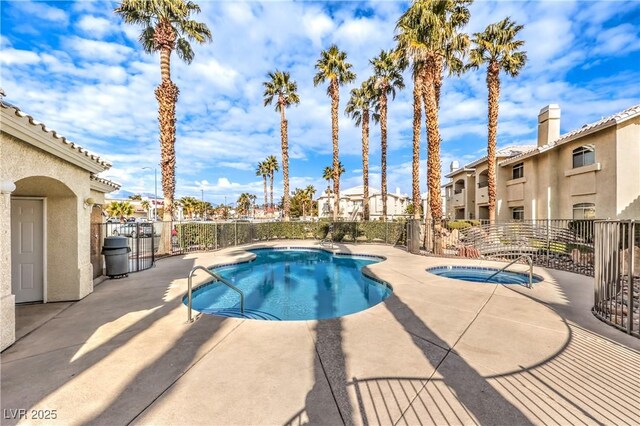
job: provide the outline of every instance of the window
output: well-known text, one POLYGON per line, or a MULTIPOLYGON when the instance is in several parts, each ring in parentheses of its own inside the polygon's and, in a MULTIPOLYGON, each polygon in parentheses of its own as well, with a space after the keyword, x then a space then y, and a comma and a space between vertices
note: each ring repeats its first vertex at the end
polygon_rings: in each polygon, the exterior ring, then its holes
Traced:
POLYGON ((573 219, 596 219, 595 210, 595 203, 580 203, 573 206, 573 219))
POLYGON ((514 165, 512 169, 512 179, 518 179, 523 177, 524 175, 524 163, 519 163, 515 165, 514 165))
POLYGON ((521 207, 514 207, 511 209, 512 215, 512 219, 515 220, 524 220, 524 207, 520 206, 521 207))
POLYGON ((573 150, 573 168, 576 168, 585 166, 590 165, 595 163, 595 148, 590 145, 588 146, 582 146, 573 150))

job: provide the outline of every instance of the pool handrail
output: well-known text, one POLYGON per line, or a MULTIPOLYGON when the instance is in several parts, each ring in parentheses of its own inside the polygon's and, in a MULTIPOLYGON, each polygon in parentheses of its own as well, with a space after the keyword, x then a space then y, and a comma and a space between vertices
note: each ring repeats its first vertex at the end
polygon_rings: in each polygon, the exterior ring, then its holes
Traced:
POLYGON ((321 240, 320 245, 323 246, 328 243, 330 244, 330 248, 332 249, 334 248, 333 235, 333 225, 332 223, 328 225, 328 230, 327 234, 323 240, 321 240), (330 239, 328 238, 329 234, 331 234, 331 238, 330 239))
POLYGON ((533 282, 533 260, 531 256, 526 254, 523 254, 490 276, 483 282, 488 282, 492 278, 509 267, 517 262, 521 259, 526 259, 529 267, 529 272, 528 276, 529 280, 528 283, 527 288, 531 289, 533 282))
POLYGON ((187 295, 188 301, 188 321, 189 323, 193 322, 192 313, 192 278, 194 274, 197 270, 201 270, 206 272, 215 279, 238 293, 240 296, 240 305, 241 313, 244 313, 244 293, 239 289, 220 276, 220 275, 208 269, 203 266, 195 266, 190 272, 188 276, 188 291, 187 295))

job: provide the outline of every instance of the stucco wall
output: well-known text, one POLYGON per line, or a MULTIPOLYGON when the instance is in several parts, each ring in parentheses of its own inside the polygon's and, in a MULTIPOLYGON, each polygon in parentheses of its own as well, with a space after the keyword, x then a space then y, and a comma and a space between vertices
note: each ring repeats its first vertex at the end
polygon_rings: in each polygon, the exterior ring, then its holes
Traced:
POLYGON ((580 203, 595 203, 596 214, 597 218, 616 218, 616 174, 627 174, 625 170, 618 168, 616 162, 616 128, 614 126, 562 145, 558 150, 558 166, 556 174, 559 178, 557 192, 559 196, 558 217, 563 218, 573 218, 573 205, 580 203), (586 166, 574 169, 572 164, 573 158, 573 150, 585 145, 593 145, 595 149, 595 162, 600 165, 600 170, 591 170, 595 167, 586 166))
MULTIPOLYGON (((17 187, 14 196, 47 196, 48 243, 47 248, 47 293, 48 301, 75 300, 82 298, 91 292, 93 287, 89 245, 90 219, 91 209, 84 209, 83 201, 91 195, 89 172, 18 140, 4 133, 0 133, 2 147, 2 160, 0 166, 0 179, 15 182, 17 187)), ((10 211, 3 211, 3 215, 10 215, 10 211)))
MULTIPOLYGON (((10 194, 0 194, 0 351, 4 349, 14 342, 15 338, 15 298, 11 291, 11 247, 10 224, 10 194)), ((0 156, 4 153, 0 152, 0 156)))
POLYGON ((616 181, 616 215, 618 218, 631 219, 640 219, 640 118, 636 118, 628 121, 618 126, 617 141, 617 169, 624 172, 617 174, 616 181))

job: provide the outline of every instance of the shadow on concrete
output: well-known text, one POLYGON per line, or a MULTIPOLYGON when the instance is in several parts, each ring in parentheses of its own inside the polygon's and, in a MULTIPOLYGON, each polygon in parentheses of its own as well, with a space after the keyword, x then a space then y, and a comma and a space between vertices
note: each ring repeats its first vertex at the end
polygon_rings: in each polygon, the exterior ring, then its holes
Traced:
MULTIPOLYGON (((441 381, 455 393, 456 399, 482 424, 516 424, 520 425, 531 424, 529 420, 520 410, 507 400, 488 383, 486 379, 457 355, 451 355, 450 349, 436 368, 436 374, 442 376, 441 381), (450 360, 453 356, 456 360, 450 360), (452 364, 451 368, 447 363, 452 364)), ((419 335, 435 336, 434 332, 398 297, 394 294, 385 301, 385 305, 395 318, 411 336, 417 347, 425 348, 419 335)), ((444 340, 437 339, 431 342, 443 348, 449 347, 444 340)), ((429 357, 425 352, 425 357, 428 361, 429 357)))
MULTIPOLYGON (((157 267, 163 270, 159 272, 106 282, 79 303, 75 304, 3 352, 2 361, 2 409, 41 408, 39 404, 58 393, 68 384, 76 380, 85 380, 86 374, 97 375, 96 381, 110 385, 109 376, 117 378, 123 374, 118 368, 124 360, 118 359, 118 349, 128 345, 138 346, 133 352, 141 357, 146 356, 145 345, 153 345, 150 337, 162 339, 163 335, 149 336, 144 333, 153 326, 162 330, 165 326, 160 321, 182 306, 182 296, 166 299, 170 288, 165 284, 185 279, 195 262, 186 260, 182 257, 163 260, 157 267)), ((185 330, 168 352, 154 360, 135 377, 107 408, 91 420, 96 423, 124 424, 131 421, 186 371, 204 342, 208 341, 219 329, 225 318, 205 316, 190 327, 183 323, 186 319, 181 312, 179 318, 185 330)), ((86 398, 103 399, 103 394, 77 395, 79 406, 86 404, 86 398)), ((4 419, 3 424, 14 424, 19 419, 4 419)), ((61 420, 73 414, 58 411, 61 420)), ((96 383, 95 389, 102 388, 96 383)))

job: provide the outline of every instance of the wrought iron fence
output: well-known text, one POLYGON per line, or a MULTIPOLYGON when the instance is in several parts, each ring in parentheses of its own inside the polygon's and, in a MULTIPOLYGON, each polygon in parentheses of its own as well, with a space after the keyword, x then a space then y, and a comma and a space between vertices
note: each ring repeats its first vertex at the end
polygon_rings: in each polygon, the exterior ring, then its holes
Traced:
POLYGON ((198 251, 216 250, 228 247, 265 241, 286 239, 321 240, 328 238, 337 243, 376 243, 406 246, 406 226, 404 221, 391 222, 375 221, 332 222, 326 221, 254 222, 237 222, 175 222, 171 223, 172 241, 172 253, 177 254, 198 251))
POLYGON ((549 219, 551 220, 537 220, 498 222, 491 224, 485 220, 430 221, 426 223, 424 235, 424 249, 430 254, 447 256, 496 259, 500 260, 511 259, 524 254, 530 255, 536 265, 594 276, 594 220, 549 219))
POLYGON ((594 226, 595 240, 595 281, 593 314, 602 320, 636 337, 640 337, 640 222, 632 221, 597 221, 594 226))
POLYGON ((94 277, 101 275, 104 268, 104 260, 101 254, 104 238, 111 236, 122 236, 127 238, 127 242, 130 249, 129 256, 129 272, 135 272, 148 269, 153 266, 159 242, 160 234, 159 228, 157 224, 147 223, 97 223, 91 224, 91 251, 92 263, 94 267, 94 277))

